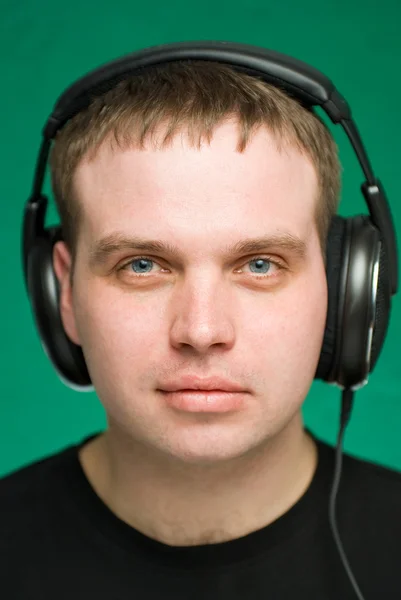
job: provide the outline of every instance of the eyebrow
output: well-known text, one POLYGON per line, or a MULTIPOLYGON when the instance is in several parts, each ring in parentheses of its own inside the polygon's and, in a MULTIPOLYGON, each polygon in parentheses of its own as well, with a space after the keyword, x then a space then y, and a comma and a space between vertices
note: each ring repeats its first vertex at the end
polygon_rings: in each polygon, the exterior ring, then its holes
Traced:
MULTIPOLYGON (((94 243, 90 249, 89 254, 89 261, 91 268, 104 265, 112 255, 118 252, 129 250, 132 251, 141 251, 145 253, 151 253, 155 252, 169 255, 176 259, 181 257, 182 253, 178 247, 162 240, 150 240, 136 236, 132 237, 128 237, 121 233, 117 232, 108 235, 94 243)), ((279 234, 262 236, 255 238, 248 238, 237 242, 224 248, 225 253, 228 257, 232 257, 242 254, 260 252, 269 248, 288 252, 292 254, 297 258, 303 260, 306 255, 306 243, 301 239, 287 232, 279 234)))

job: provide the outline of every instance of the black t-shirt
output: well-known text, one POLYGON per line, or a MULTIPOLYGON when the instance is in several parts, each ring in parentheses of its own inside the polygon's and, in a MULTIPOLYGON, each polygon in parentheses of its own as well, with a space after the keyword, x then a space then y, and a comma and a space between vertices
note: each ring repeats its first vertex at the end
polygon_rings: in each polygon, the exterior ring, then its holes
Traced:
MULTIPOLYGON (((334 449, 317 439, 319 455, 317 468, 309 489, 288 512, 266 527, 230 541, 202 546, 174 547, 147 537, 118 518, 98 497, 86 478, 78 459, 78 451, 93 435, 77 444, 6 475, 0 481, 0 597, 6 600, 152 600, 156 599, 193 600, 355 600, 355 595, 338 555, 328 523, 328 500, 334 465, 334 449)), ((401 473, 345 455, 338 501, 338 522, 340 535, 353 571, 366 600, 401 599, 401 473)))

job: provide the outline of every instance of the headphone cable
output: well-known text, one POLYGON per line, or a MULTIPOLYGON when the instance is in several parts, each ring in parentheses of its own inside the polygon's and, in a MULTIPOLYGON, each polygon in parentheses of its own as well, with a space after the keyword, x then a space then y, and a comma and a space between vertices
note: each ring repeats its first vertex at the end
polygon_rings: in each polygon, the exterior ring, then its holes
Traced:
POLYGON ((345 570, 352 585, 358 600, 365 600, 350 566, 339 535, 336 518, 336 503, 342 468, 342 454, 343 440, 345 429, 350 417, 352 409, 354 396, 354 391, 350 388, 344 388, 342 394, 341 407, 340 426, 337 441, 335 457, 335 462, 333 479, 329 501, 329 520, 332 532, 337 549, 345 570))

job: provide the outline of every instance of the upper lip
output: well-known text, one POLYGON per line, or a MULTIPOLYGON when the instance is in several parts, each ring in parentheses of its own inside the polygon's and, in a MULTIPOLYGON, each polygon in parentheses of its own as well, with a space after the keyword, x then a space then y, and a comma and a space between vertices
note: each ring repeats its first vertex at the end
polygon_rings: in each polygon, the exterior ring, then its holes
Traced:
POLYGON ((161 389, 170 392, 181 390, 218 390, 230 392, 241 392, 245 391, 243 387, 236 383, 218 376, 214 376, 206 378, 202 378, 194 375, 186 375, 175 380, 164 384, 161 389))

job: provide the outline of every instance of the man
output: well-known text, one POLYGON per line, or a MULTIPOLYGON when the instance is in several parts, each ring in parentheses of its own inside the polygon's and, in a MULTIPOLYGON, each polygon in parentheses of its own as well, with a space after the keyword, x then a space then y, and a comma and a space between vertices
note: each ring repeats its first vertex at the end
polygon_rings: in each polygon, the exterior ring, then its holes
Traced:
MULTIPOLYGON (((90 376, 107 416, 107 430, 3 478, 0 484, 4 558, 0 572, 6 599, 154 598, 351 599, 356 597, 333 542, 328 523, 327 506, 334 465, 334 450, 305 430, 300 410, 316 373, 328 310, 325 250, 328 227, 339 203, 340 171, 336 146, 323 122, 278 89, 219 64, 174 64, 156 68, 119 84, 69 121, 58 135, 51 158, 53 188, 63 224, 64 240, 55 245, 53 263, 60 286, 60 312, 67 337, 82 348, 90 376)), ((339 528, 355 576, 366 598, 400 598, 401 480, 399 473, 345 456, 338 507, 339 528)))

